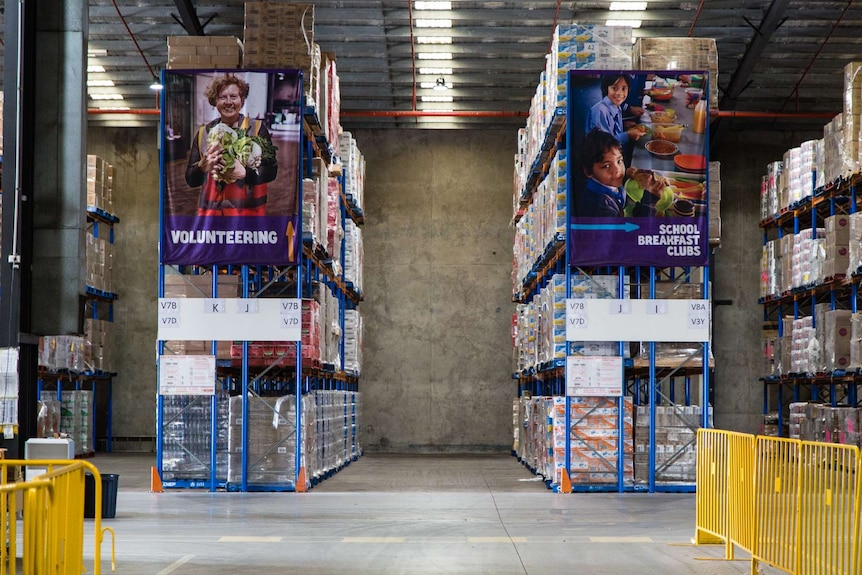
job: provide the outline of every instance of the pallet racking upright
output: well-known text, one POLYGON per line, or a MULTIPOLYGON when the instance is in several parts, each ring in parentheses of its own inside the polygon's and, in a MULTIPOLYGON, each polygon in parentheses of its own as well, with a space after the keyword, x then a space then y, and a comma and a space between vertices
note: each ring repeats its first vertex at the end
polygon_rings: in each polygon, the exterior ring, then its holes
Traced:
MULTIPOLYGON (((713 365, 709 342, 710 293, 708 265, 651 265, 610 257, 584 261, 580 254, 588 246, 574 236, 574 157, 579 145, 572 137, 577 128, 571 72, 564 87, 566 109, 535 107, 546 120, 521 132, 519 141, 522 154, 516 160, 514 300, 519 304, 515 317, 518 394, 514 407, 516 429, 514 454, 556 491, 693 491, 697 428, 711 426, 711 372, 713 365), (676 312, 685 320, 687 305, 689 318, 697 314, 704 329, 694 337, 682 337, 677 333, 660 333, 676 312), (633 314, 615 332, 596 328, 614 323, 609 303, 629 313, 646 305, 643 317, 633 314), (587 330, 573 334, 572 323, 582 320, 587 330), (657 307, 650 318, 649 303, 657 307), (533 149, 532 158, 522 152, 533 149)), ((584 229, 610 229, 619 226, 590 221, 584 229)), ((706 173, 699 178, 704 192, 709 188, 706 173)), ((708 207, 704 200, 703 219, 708 220, 708 207)), ((708 73, 697 71, 704 79, 708 87, 708 73)), ((539 93, 533 103, 546 101, 539 93)), ((685 223, 678 219, 662 221, 685 223)))
MULTIPOLYGON (((271 83, 302 76, 300 71, 279 70, 268 86, 278 94, 275 121, 270 130, 279 146, 295 150, 295 156, 279 155, 279 171, 296 174, 296 216, 287 223, 287 242, 279 262, 189 264, 160 266, 160 290, 161 303, 193 298, 226 303, 218 312, 230 313, 232 305, 256 315, 250 326, 240 314, 229 316, 233 323, 198 332, 198 337, 165 338, 170 331, 160 331, 160 392, 157 404, 157 459, 162 485, 169 488, 201 488, 234 491, 304 491, 362 455, 359 443, 359 368, 345 370, 343 342, 345 308, 355 309, 362 295, 344 280, 343 221, 351 216, 343 189, 343 179, 328 177, 341 169, 336 151, 325 135, 315 107, 303 105, 301 81, 293 96, 271 83), (179 396, 168 393, 167 371, 178 378, 187 363, 204 359, 209 362, 184 374, 198 379, 205 391, 196 394, 189 387, 179 396), (207 338, 203 345, 188 340, 207 338), (204 354, 188 358, 201 347, 204 354), (178 350, 182 356, 169 355, 178 350)), ((184 313, 190 307, 187 300, 180 302, 184 313)), ((170 318, 170 312, 160 313, 160 318, 170 318)), ((206 324, 205 316, 194 316, 206 324)))

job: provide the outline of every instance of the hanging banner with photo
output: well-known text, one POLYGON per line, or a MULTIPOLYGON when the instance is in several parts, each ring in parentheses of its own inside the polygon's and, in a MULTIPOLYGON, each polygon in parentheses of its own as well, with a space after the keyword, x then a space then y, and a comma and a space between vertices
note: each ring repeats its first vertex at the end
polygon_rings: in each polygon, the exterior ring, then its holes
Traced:
POLYGON ((162 175, 160 256, 162 264, 191 265, 253 264, 278 265, 297 264, 301 249, 301 231, 299 217, 299 168, 301 159, 302 77, 298 70, 267 71, 197 71, 165 70, 161 117, 162 175))
POLYGON ((708 263, 708 95, 708 78, 706 72, 660 71, 590 71, 569 71, 567 108, 568 170, 570 213, 570 265, 586 265, 702 266, 708 263))

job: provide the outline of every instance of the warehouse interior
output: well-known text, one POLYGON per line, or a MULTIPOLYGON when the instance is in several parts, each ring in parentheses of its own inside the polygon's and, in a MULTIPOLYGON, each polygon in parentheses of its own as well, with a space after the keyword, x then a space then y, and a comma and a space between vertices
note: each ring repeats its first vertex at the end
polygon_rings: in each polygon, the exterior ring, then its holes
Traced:
MULTIPOLYGON (((721 237, 710 253, 713 370, 710 375, 715 427, 745 433, 760 433, 764 422, 761 281, 761 182, 769 164, 803 142, 823 137, 824 126, 844 107, 843 67, 858 58, 862 7, 852 2, 777 0, 675 2, 652 0, 636 10, 611 11, 608 2, 533 0, 521 2, 454 1, 441 12, 410 0, 314 1, 313 41, 336 58, 341 89, 341 127, 356 140, 365 158, 364 285, 360 306, 365 327, 360 444, 364 455, 313 489, 297 507, 282 495, 274 509, 270 493, 231 494, 184 490, 151 493, 157 440, 157 321, 161 181, 159 96, 148 87, 168 66, 168 36, 244 36, 242 0, 54 0, 23 4, 7 0, 3 16, 4 155, 3 190, 15 189, 14 171, 8 167, 13 149, 22 155, 18 172, 33 191, 32 293, 21 295, 21 310, 3 309, 0 344, 31 343, 34 335, 77 332, 81 288, 75 247, 85 227, 74 212, 88 153, 113 165, 114 275, 118 298, 113 306, 115 373, 111 389, 112 428, 109 454, 97 431, 95 464, 121 477, 118 507, 119 573, 229 573, 248 566, 314 573, 531 573, 580 565, 592 573, 622 573, 644 565, 670 573, 747 572, 743 564, 696 562, 704 554, 717 557, 720 551, 673 546, 689 540, 694 519, 693 497, 685 494, 578 494, 563 500, 512 456, 516 358, 512 344, 513 159, 555 27, 571 23, 604 25, 610 20, 637 20, 633 38, 714 38, 718 52, 718 105, 710 119, 709 160, 721 163, 721 237), (419 53, 452 52, 451 60, 422 75, 419 53), (33 120, 33 129, 15 146, 18 117, 33 120), (422 18, 451 20, 450 27, 417 27, 422 18), (451 102, 422 101, 435 95, 441 78, 451 102), (114 83, 87 87, 88 78, 114 83)), ((9 254, 11 211, 3 194, 3 256, 9 254)), ((19 280, 4 266, 2 295, 19 280)))

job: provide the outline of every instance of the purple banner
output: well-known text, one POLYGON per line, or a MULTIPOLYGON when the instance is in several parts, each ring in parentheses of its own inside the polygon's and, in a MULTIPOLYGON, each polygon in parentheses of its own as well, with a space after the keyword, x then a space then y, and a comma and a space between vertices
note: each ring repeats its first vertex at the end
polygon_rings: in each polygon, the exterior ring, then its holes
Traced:
POLYGON ((302 78, 299 70, 259 71, 186 71, 170 70, 165 72, 165 103, 162 110, 162 145, 163 149, 161 263, 180 265, 213 265, 236 264, 288 265, 298 263, 301 247, 301 230, 298 199, 299 195, 302 78))
POLYGON ((692 218, 574 218, 570 226, 571 258, 573 265, 593 266, 606 265, 659 266, 700 266, 708 264, 708 254, 705 249, 708 242, 706 217, 692 218))
POLYGON ((708 97, 708 78, 705 72, 666 71, 604 71, 569 71, 567 122, 568 147, 566 151, 567 173, 570 201, 570 265, 594 265, 700 266, 708 264, 708 97))

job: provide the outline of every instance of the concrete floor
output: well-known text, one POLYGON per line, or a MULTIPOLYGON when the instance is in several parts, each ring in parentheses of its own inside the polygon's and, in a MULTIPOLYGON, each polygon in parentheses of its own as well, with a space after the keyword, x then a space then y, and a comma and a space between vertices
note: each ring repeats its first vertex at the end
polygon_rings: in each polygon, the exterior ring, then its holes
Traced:
MULTIPOLYGON (((102 472, 120 474, 116 518, 102 522, 116 531, 116 573, 128 575, 212 575, 246 573, 300 573, 304 575, 456 574, 543 575, 551 573, 618 574, 721 574, 748 573, 748 562, 701 561, 697 558, 721 558, 724 548, 687 546, 694 532, 694 496, 689 494, 553 494, 511 456, 396 456, 366 455, 307 493, 233 493, 172 490, 159 494, 149 493, 149 468, 155 459, 152 455, 104 454, 92 460, 102 472)), ((106 541, 102 551, 102 573, 110 573, 110 548, 106 541)), ((94 550, 90 533, 85 548, 89 573, 94 550)))

